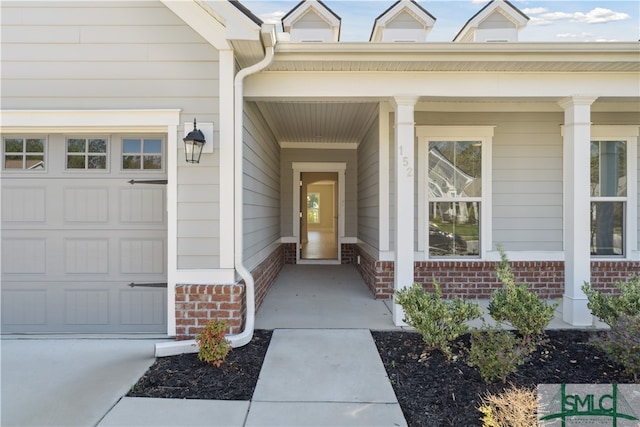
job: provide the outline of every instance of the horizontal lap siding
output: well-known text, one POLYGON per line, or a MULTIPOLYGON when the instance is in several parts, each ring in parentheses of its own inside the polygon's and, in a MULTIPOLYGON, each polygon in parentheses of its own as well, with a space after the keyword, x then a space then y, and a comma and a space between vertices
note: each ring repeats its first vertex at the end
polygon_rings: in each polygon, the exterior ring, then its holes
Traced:
POLYGON ((378 232, 380 224, 379 217, 380 194, 379 193, 379 150, 378 139, 379 139, 377 122, 376 120, 363 140, 359 145, 358 153, 358 238, 373 247, 378 249, 379 243, 379 237, 378 232))
POLYGON ((280 149, 267 124, 254 103, 246 102, 245 106, 244 127, 244 239, 244 260, 251 260, 252 267, 260 263, 267 254, 260 253, 280 238, 280 149))
POLYGON ((216 106, 218 79, 218 52, 159 2, 145 2, 76 2, 58 3, 6 2, 2 10, 2 35, 3 65, 2 94, 3 108, 37 108, 41 109, 72 108, 94 109, 109 108, 182 108, 186 114, 202 113, 205 105, 216 106))
POLYGON ((502 243, 506 250, 521 251, 563 251, 563 213, 562 138, 559 127, 563 122, 563 113, 446 113, 416 112, 416 125, 467 126, 495 126, 492 149, 492 186, 486 191, 491 191, 493 218, 484 220, 492 221, 493 244, 502 243))
MULTIPOLYGON (((195 116, 199 122, 218 122, 219 104, 219 53, 159 1, 105 2, 16 2, 2 3, 2 109, 99 109, 182 109, 183 122, 191 122, 195 116)), ((216 268, 219 264, 219 160, 217 152, 204 155, 199 166, 178 163, 178 268, 216 268)), ((178 159, 182 159, 183 153, 178 151, 178 159)))

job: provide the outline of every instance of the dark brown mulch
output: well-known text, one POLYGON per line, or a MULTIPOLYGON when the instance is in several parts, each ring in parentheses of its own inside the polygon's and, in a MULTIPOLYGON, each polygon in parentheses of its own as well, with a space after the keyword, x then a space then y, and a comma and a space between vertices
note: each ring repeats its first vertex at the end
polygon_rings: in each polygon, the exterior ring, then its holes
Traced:
MULTIPOLYGON (((423 362, 419 361, 423 346, 421 335, 413 332, 372 332, 375 341, 399 402, 409 426, 480 426, 479 397, 487 392, 496 393, 504 389, 505 385, 501 383, 486 384, 482 380, 478 370, 466 365, 466 349, 468 345, 468 335, 458 340, 455 347, 456 361, 447 361, 439 351, 431 352, 423 362)), ((622 367, 609 361, 603 353, 589 343, 600 333, 593 331, 562 330, 558 331, 547 331, 545 343, 513 374, 507 377, 506 383, 534 389, 537 384, 581 383, 587 384, 606 383, 633 383, 632 377, 624 374, 622 367)))
MULTIPOLYGON (((455 426, 460 427, 481 425, 478 407, 479 397, 488 392, 497 393, 506 387, 502 383, 485 384, 476 368, 466 365, 466 349, 468 345, 468 335, 456 341, 454 351, 458 360, 448 361, 438 352, 431 352, 423 362, 419 361, 423 348, 422 337, 415 332, 385 331, 373 331, 372 335, 409 426, 455 426)), ((127 396, 166 398, 226 400, 251 400, 269 342, 273 331, 256 330, 252 341, 244 347, 233 349, 222 366, 217 368, 199 361, 195 353, 158 359, 131 390, 127 396)), ((633 383, 631 377, 624 374, 621 367, 608 361, 605 355, 588 343, 600 333, 592 331, 563 330, 547 332, 547 340, 518 371, 507 378, 507 385, 511 384, 533 388, 538 384, 561 383, 633 383)))
POLYGON ((224 363, 218 368, 200 361, 195 353, 159 358, 154 363, 132 388, 126 396, 135 397, 144 397, 190 399, 231 400, 250 400, 253 394, 266 352, 272 335, 272 331, 256 330, 250 343, 242 347, 233 349, 228 354, 224 363))

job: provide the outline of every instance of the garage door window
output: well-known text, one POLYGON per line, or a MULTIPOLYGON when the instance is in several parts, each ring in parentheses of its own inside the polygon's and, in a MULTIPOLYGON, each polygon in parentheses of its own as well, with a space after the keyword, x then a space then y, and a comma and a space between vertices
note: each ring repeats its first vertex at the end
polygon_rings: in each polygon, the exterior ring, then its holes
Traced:
POLYGON ((68 138, 66 145, 66 165, 67 169, 100 170, 107 170, 107 150, 108 142, 106 138, 68 138))
POLYGON ((122 161, 121 165, 123 170, 162 170, 162 141, 159 139, 129 139, 123 139, 122 150, 122 161))
POLYGON ((4 157, 3 168, 9 170, 39 170, 41 171, 45 169, 45 138, 8 137, 3 140, 4 157))

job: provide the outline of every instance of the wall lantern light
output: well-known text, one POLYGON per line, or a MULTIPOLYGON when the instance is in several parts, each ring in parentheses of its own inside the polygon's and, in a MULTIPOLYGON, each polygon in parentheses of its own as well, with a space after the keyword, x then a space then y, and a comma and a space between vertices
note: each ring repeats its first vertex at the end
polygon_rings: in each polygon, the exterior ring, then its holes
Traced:
POLYGON ((196 124, 196 120, 194 117, 194 121, 193 125, 194 127, 193 131, 189 132, 185 138, 183 138, 184 143, 185 155, 185 159, 187 163, 199 163, 203 148, 206 144, 206 140, 204 135, 201 131, 197 129, 196 124))

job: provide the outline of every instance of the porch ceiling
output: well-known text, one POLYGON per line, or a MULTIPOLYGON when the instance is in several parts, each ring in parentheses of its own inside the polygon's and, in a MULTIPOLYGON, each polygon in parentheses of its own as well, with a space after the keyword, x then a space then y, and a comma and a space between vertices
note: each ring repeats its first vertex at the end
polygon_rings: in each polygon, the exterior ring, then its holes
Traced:
POLYGON ((377 103, 370 102, 346 102, 334 101, 330 102, 290 101, 282 101, 270 102, 260 101, 256 104, 269 125, 281 147, 286 148, 300 146, 311 147, 315 144, 326 146, 331 143, 335 148, 353 148, 362 140, 377 114, 377 103))

